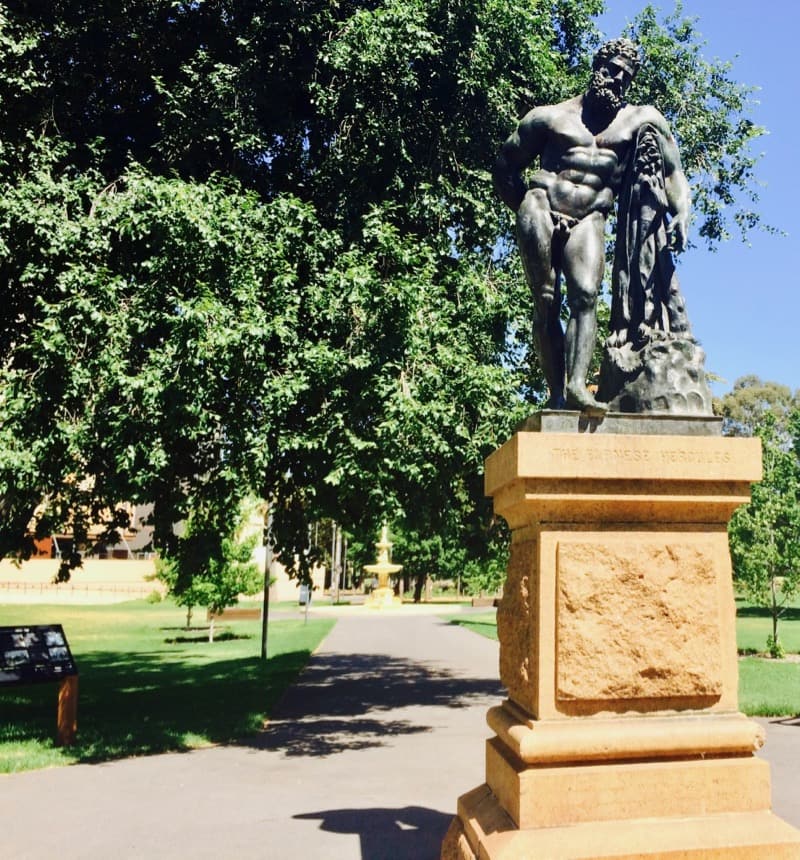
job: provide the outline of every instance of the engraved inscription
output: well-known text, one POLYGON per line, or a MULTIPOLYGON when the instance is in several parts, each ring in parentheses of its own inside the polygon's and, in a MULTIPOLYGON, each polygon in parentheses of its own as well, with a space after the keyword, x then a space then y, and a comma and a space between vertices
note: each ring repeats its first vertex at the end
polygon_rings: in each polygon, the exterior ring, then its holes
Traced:
POLYGON ((730 463, 732 459, 729 451, 692 451, 680 449, 668 450, 659 452, 659 458, 662 463, 687 463, 710 464, 725 464, 730 463))
POLYGON ((695 451, 683 449, 664 449, 655 451, 623 446, 604 449, 589 450, 571 446, 564 446, 552 448, 553 458, 560 463, 664 463, 700 464, 704 465, 715 464, 724 465, 732 462, 731 452, 727 451, 695 451))

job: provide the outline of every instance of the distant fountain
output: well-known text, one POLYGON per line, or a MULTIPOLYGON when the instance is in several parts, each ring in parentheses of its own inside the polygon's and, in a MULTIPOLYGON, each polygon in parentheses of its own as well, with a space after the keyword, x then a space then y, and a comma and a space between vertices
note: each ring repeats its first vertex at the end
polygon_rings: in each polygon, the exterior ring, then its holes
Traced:
POLYGON ((365 565, 364 569, 367 573, 377 576, 378 584, 367 597, 365 604, 368 608, 378 609, 396 606, 401 604, 400 598, 396 597, 393 589, 389 583, 389 576, 402 570, 403 565, 393 564, 390 560, 390 552, 392 545, 388 538, 388 527, 384 523, 380 539, 375 545, 378 552, 376 564, 365 565))

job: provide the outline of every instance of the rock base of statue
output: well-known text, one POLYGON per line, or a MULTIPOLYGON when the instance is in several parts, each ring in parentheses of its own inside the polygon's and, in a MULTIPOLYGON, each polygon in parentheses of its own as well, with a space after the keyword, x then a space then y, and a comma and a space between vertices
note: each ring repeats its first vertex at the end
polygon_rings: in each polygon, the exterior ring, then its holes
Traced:
MULTIPOLYGON (((749 500, 750 484, 761 477, 759 440, 708 435, 703 418, 702 428, 696 435, 578 432, 519 432, 486 461, 486 491, 513 531, 508 576, 498 614, 501 677, 509 699, 487 713, 494 736, 486 745, 486 782, 463 795, 441 851, 445 860, 497 860, 501 858, 800 858, 800 833, 771 813, 769 764, 753 755, 763 742, 761 726, 738 713, 735 608, 726 524, 735 509, 749 500)), ((677 426, 669 415, 664 420, 665 434, 677 426)))
POLYGON ((654 337, 637 349, 631 342, 618 347, 607 345, 601 369, 598 400, 608 404, 611 411, 627 413, 655 413, 685 415, 712 415, 712 395, 706 379, 704 365, 706 355, 696 340, 689 335, 666 334, 653 332, 654 337))

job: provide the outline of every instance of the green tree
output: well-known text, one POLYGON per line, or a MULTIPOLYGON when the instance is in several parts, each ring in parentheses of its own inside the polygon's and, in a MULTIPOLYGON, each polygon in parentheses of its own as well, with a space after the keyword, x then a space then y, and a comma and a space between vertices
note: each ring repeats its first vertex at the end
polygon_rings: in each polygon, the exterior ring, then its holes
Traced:
POLYGON ((753 486, 751 502, 735 512, 729 524, 729 538, 736 582, 744 591, 750 601, 769 610, 772 618, 772 633, 767 642, 768 648, 774 657, 782 656, 783 648, 779 639, 778 624, 788 605, 800 591, 800 466, 797 453, 800 448, 800 416, 796 411, 792 417, 794 449, 783 443, 773 414, 766 413, 756 431, 762 442, 763 460, 763 480, 753 486))
POLYGON ((505 581, 508 558, 508 551, 507 546, 497 547, 495 553, 486 559, 474 560, 470 561, 465 565, 463 579, 467 593, 473 596, 495 596, 505 581))
POLYGON ((47 534, 60 522, 69 522, 80 546, 90 523, 104 517, 112 529, 118 500, 154 501, 155 546, 172 555, 181 543, 171 527, 192 513, 229 537, 238 523, 239 506, 251 488, 259 489, 278 463, 272 441, 285 433, 283 422, 306 386, 316 384, 314 362, 325 350, 323 330, 328 320, 328 289, 313 286, 324 259, 325 235, 303 203, 282 197, 267 205, 229 180, 201 184, 158 178, 134 166, 111 188, 95 173, 84 170, 77 179, 58 176, 47 162, 41 163, 0 202, 0 221, 7 230, 0 268, 21 297, 0 402, 0 472, 4 497, 28 499, 28 508, 1 524, 6 550, 20 544, 36 501, 48 500, 36 515, 38 533, 47 534), (261 237, 281 233, 280 244, 266 244, 261 237), (300 295, 299 279, 309 294, 300 295))
POLYGON ((250 506, 244 505, 237 532, 231 537, 221 536, 222 529, 208 530, 206 520, 193 513, 185 524, 183 538, 179 545, 179 554, 158 559, 155 573, 178 605, 187 608, 186 626, 190 629, 193 607, 204 606, 211 614, 209 626, 209 643, 214 641, 214 615, 237 603, 240 594, 253 595, 263 587, 263 573, 253 559, 253 552, 258 540, 258 535, 246 536, 243 532, 247 524, 250 506))
POLYGON ((768 415, 774 419, 776 430, 780 433, 786 433, 791 412, 800 406, 800 397, 787 386, 771 381, 764 381, 756 375, 751 374, 738 378, 734 383, 732 390, 714 402, 714 412, 724 418, 723 424, 725 434, 735 436, 751 436, 768 415))
MULTIPOLYGON (((320 551, 309 542, 309 522, 330 517, 367 542, 385 518, 424 542, 439 534, 445 547, 463 546, 465 562, 488 554, 492 512, 482 496, 482 461, 537 401, 542 382, 529 353, 530 300, 511 241, 512 221, 492 193, 488 171, 500 143, 530 106, 566 98, 585 85, 601 0, 400 0, 284 3, 243 0, 133 0, 124 4, 28 0, 0 5, 0 509, 0 554, 23 552, 30 518, 40 534, 68 525, 81 546, 90 522, 103 521, 111 532, 123 524, 120 501, 153 501, 156 549, 179 565, 192 556, 171 526, 190 517, 195 535, 217 533, 221 540, 204 543, 209 566, 235 532, 240 502, 252 493, 271 502, 273 539, 280 561, 306 578, 320 551)), ((711 243, 728 233, 726 214, 755 187, 748 145, 760 130, 747 119, 748 94, 724 64, 700 62, 695 26, 677 17, 663 26, 649 10, 634 26, 647 54, 638 98, 659 105, 679 132, 703 215, 700 233, 711 243)))
POLYGON ((754 103, 755 87, 742 85, 733 78, 733 62, 709 60, 703 55, 705 43, 698 29, 699 19, 684 15, 682 3, 678 0, 673 11, 660 22, 657 7, 646 5, 629 28, 629 36, 640 44, 644 57, 643 65, 629 92, 630 102, 656 105, 668 119, 679 146, 684 168, 690 180, 695 223, 692 230, 710 246, 731 236, 733 230, 743 239, 751 229, 760 225, 771 231, 771 226, 761 224, 757 209, 759 198, 755 172, 758 157, 751 144, 766 132, 746 115, 754 103))

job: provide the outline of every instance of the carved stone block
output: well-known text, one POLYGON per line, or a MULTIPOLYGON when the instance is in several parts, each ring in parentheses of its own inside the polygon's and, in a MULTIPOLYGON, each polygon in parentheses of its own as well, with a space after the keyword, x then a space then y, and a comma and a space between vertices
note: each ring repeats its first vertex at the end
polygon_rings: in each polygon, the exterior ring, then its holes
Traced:
POLYGON ((661 536, 609 541, 598 545, 584 540, 560 541, 557 552, 557 696, 558 700, 606 701, 670 698, 718 697, 722 691, 722 657, 713 547, 695 542, 665 542, 661 536))

